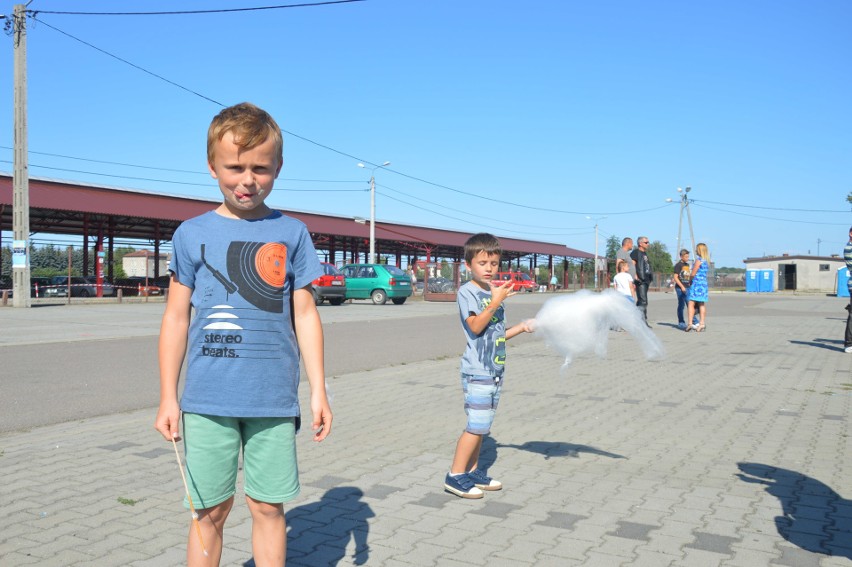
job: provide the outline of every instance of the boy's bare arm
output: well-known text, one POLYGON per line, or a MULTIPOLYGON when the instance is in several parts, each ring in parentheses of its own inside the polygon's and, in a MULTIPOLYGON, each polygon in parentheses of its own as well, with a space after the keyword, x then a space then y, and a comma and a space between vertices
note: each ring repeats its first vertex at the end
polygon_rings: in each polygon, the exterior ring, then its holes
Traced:
POLYGON ((161 326, 159 341, 160 398, 158 413, 155 422, 155 428, 168 440, 179 439, 179 422, 180 412, 178 400, 178 386, 180 371, 186 352, 190 315, 192 290, 176 281, 172 275, 168 298, 161 326))
POLYGON ((526 320, 513 326, 506 330, 506 339, 508 340, 520 334, 525 332, 530 333, 534 332, 533 321, 526 320))
POLYGON ((311 394, 312 430, 315 431, 314 441, 322 441, 331 433, 332 415, 326 392, 324 369, 324 342, 321 321, 313 297, 310 284, 303 288, 295 290, 293 296, 295 331, 310 386, 311 394))

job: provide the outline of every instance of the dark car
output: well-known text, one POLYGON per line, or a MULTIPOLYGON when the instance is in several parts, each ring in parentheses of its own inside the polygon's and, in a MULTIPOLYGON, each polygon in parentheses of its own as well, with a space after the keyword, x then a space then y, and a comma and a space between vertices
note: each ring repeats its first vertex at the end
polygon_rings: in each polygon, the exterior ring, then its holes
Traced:
POLYGON ((31 297, 38 298, 45 297, 45 293, 47 288, 50 284, 50 278, 44 277, 32 277, 30 281, 31 281, 31 297))
MULTIPOLYGON (((45 291, 47 286, 50 285, 50 278, 40 277, 32 277, 30 280, 30 296, 34 298, 44 297, 45 291)), ((5 276, 0 277, 0 295, 4 291, 8 293, 7 298, 13 298, 13 280, 11 276, 3 275, 5 276)))
MULTIPOLYGON (((70 293, 71 297, 96 297, 98 288, 96 276, 70 276, 70 293)), ((45 297, 64 297, 68 295, 68 290, 69 276, 57 276, 51 279, 50 285, 46 288, 45 297)), ((101 285, 103 297, 116 296, 116 290, 113 285, 108 282, 104 281, 101 285)))
POLYGON ((312 287, 314 299, 317 305, 321 304, 324 300, 328 300, 331 305, 340 305, 346 300, 346 278, 333 264, 322 263, 323 274, 312 282, 312 287))
POLYGON ((374 304, 383 305, 389 297, 395 305, 403 304, 412 293, 412 288, 410 277, 402 270, 396 266, 381 264, 350 264, 343 267, 341 271, 346 278, 346 299, 371 299, 374 304))

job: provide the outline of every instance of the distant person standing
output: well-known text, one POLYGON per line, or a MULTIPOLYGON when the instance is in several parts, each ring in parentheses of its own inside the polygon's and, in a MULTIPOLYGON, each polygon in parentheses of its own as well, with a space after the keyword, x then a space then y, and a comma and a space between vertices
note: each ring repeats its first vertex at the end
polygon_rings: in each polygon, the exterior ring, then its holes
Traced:
POLYGON ((636 273, 635 264, 631 256, 631 251, 633 248, 633 242, 632 238, 627 237, 622 240, 622 246, 616 253, 616 265, 619 260, 626 262, 629 268, 629 274, 635 281, 636 277, 636 273))
POLYGON ((617 273, 613 281, 616 291, 624 295, 626 299, 635 304, 636 298, 634 279, 630 276, 628 267, 629 263, 622 260, 617 260, 616 265, 617 273))
POLYGON ((706 303, 708 300, 708 284, 709 252, 705 243, 699 243, 696 247, 695 253, 697 257, 693 265, 692 272, 692 282, 688 290, 687 296, 688 302, 688 319, 690 323, 684 331, 694 330, 701 333, 705 329, 706 307, 706 303), (693 317, 697 311, 700 319, 699 324, 693 324, 693 317))
MULTIPOLYGON (((680 252, 680 261, 675 264, 673 271, 673 279, 678 302, 677 307, 678 328, 681 330, 686 330, 686 323, 684 317, 684 311, 687 306, 687 291, 691 283, 691 269, 689 257, 690 251, 683 248, 680 252)), ((697 317, 689 323, 692 324, 697 323, 697 317)))
POLYGON ((852 228, 849 229, 849 241, 844 249, 844 258, 847 267, 849 278, 847 282, 848 288, 850 292, 850 302, 846 309, 849 313, 846 326, 845 335, 844 349, 846 353, 852 353, 852 228))
POLYGON ((643 235, 637 238, 637 248, 633 250, 630 256, 635 265, 635 271, 634 280, 637 298, 636 303, 637 307, 642 311, 645 323, 648 327, 652 326, 647 322, 648 289, 653 277, 648 256, 646 252, 649 245, 649 239, 643 235))

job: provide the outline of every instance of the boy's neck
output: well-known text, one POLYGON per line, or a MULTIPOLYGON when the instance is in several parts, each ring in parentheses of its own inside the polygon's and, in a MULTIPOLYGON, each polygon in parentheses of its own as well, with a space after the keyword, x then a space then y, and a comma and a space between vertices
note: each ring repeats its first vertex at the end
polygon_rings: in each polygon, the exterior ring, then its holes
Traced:
POLYGON ((228 202, 223 202, 215 211, 218 215, 228 218, 243 220, 256 220, 270 215, 272 211, 267 205, 261 204, 253 209, 247 210, 235 209, 229 206, 228 202))

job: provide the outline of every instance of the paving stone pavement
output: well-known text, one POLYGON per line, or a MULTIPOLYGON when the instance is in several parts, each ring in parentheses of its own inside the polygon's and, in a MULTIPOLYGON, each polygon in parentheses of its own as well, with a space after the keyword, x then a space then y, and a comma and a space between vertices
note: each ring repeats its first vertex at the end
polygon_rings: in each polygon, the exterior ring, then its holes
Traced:
MULTIPOLYGON (((645 362, 637 345, 624 333, 611 333, 607 359, 583 357, 561 373, 561 358, 538 340, 509 346, 506 385, 492 434, 485 439, 482 462, 506 487, 479 500, 461 500, 442 491, 442 481, 463 423, 456 358, 413 363, 336 377, 330 384, 336 420, 333 435, 316 445, 305 431, 298 438, 302 493, 288 508, 288 565, 464 566, 522 566, 823 567, 852 565, 852 455, 850 437, 852 386, 852 355, 842 353, 843 301, 832 297, 769 297, 757 304, 740 296, 713 296, 706 333, 683 333, 660 319, 653 327, 668 349, 665 360, 645 362)), ((189 515, 181 505, 183 489, 172 448, 153 429, 154 408, 0 435, 0 565, 169 567, 183 564, 189 515)), ((253 567, 247 506, 238 500, 226 527, 222 565, 253 567)))

